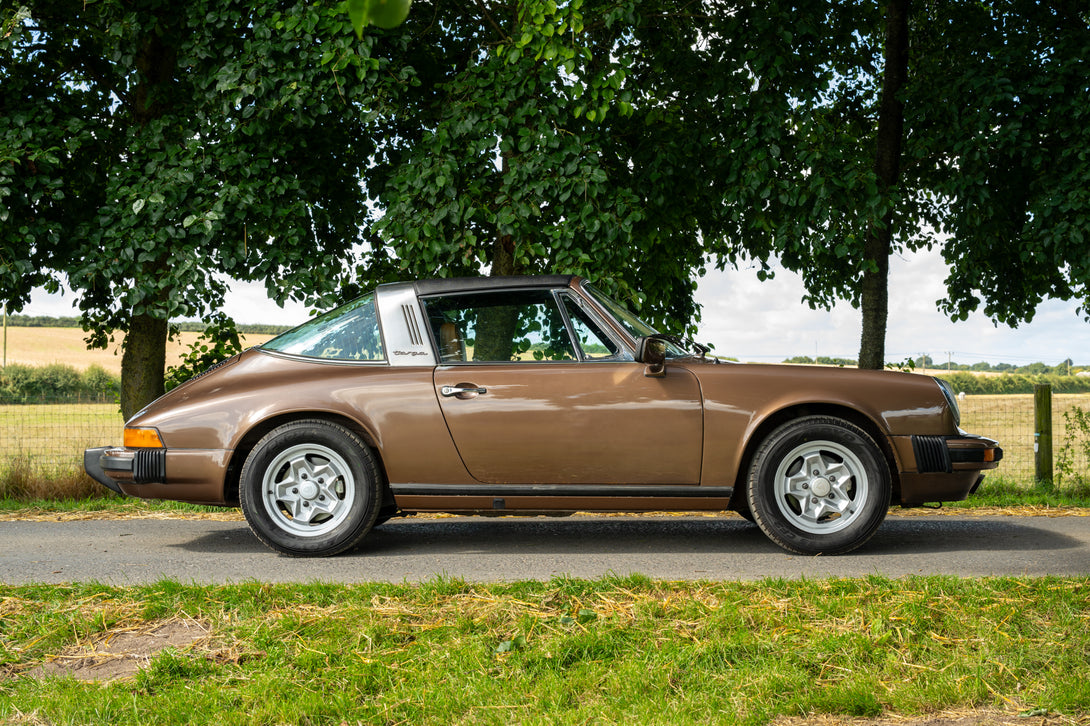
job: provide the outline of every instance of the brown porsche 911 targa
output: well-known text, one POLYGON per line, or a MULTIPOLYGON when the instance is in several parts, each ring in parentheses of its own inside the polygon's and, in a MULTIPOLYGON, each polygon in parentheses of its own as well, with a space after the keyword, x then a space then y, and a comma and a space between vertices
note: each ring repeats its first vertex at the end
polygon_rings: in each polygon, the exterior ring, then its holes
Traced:
POLYGON ((546 276, 434 280, 389 284, 206 371, 147 406, 126 423, 123 445, 85 451, 86 471, 107 487, 131 496, 241 507, 253 532, 273 549, 295 556, 328 556, 356 547, 373 527, 393 516, 423 512, 518 514, 625 511, 733 510, 754 521, 772 541, 791 552, 837 554, 855 549, 872 537, 892 504, 907 506, 965 499, 1003 456, 996 442, 960 431, 957 398, 942 380, 902 372, 722 363, 698 346, 659 334, 622 306, 577 277, 546 276))

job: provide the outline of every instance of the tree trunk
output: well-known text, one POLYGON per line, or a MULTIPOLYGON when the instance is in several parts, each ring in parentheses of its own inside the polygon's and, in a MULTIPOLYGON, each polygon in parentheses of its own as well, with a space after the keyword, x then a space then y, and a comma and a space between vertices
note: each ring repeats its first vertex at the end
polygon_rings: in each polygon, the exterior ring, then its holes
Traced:
POLYGON ((490 276, 506 276, 518 274, 515 261, 514 252, 515 245, 513 236, 508 235, 497 238, 494 244, 493 256, 491 265, 490 276))
MULTIPOLYGON (((168 334, 168 321, 148 314, 132 315, 124 341, 121 374, 121 408, 125 420, 164 393, 165 351, 168 334)), ((135 125, 142 127, 165 113, 161 100, 167 88, 173 81, 176 63, 176 51, 164 40, 158 28, 152 28, 142 40, 137 52, 136 65, 139 72, 133 96, 133 114, 135 125)), ((145 275, 152 277, 155 270, 165 265, 165 259, 146 263, 145 275)), ((169 293, 163 292, 164 300, 169 293)))
POLYGON ((862 332, 858 364, 860 368, 880 369, 884 366, 886 329, 888 313, 888 271, 895 223, 890 196, 899 181, 904 119, 904 107, 898 96, 906 81, 908 69, 908 22, 909 0, 889 0, 886 9, 886 39, 874 169, 876 174, 879 193, 889 209, 879 224, 869 225, 864 245, 866 260, 875 266, 864 270, 861 286, 862 332))
MULTIPOLYGON (((490 276, 507 276, 520 274, 521 270, 517 270, 515 258, 515 239, 513 235, 497 235, 493 248, 490 276)), ((509 169, 511 157, 515 154, 509 150, 502 153, 500 175, 506 175, 509 169)))
POLYGON ((164 393, 165 356, 168 328, 167 321, 146 315, 134 316, 124 340, 121 376, 121 406, 123 417, 127 420, 143 407, 164 393))
POLYGON ((882 369, 884 365, 885 351, 885 339, 888 311, 888 274, 891 236, 888 229, 871 229, 865 241, 865 253, 868 259, 876 262, 877 270, 866 270, 863 274, 861 285, 862 330, 858 367, 868 369, 882 369))
MULTIPOLYGON (((476 328, 474 360, 503 361, 511 360, 514 350, 513 342, 518 324, 519 308, 514 306, 501 306, 482 309, 476 328)), ((514 239, 510 236, 498 237, 495 243, 490 275, 497 276, 516 274, 514 255, 514 239)))

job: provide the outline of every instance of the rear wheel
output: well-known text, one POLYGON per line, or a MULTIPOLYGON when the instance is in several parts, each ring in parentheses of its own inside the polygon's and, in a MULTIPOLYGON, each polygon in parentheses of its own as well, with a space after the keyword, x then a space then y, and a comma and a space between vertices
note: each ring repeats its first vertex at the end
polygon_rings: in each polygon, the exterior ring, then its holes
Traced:
POLYGON ((890 471, 884 455, 869 435, 857 426, 839 418, 814 416, 792 421, 773 431, 759 447, 750 470, 747 491, 748 502, 755 521, 771 540, 787 550, 802 554, 840 554, 856 549, 870 538, 884 519, 889 507, 892 488, 890 471))
POLYGON ((348 550, 359 544, 374 525, 381 500, 381 480, 374 457, 363 440, 345 426, 322 420, 301 420, 278 427, 261 439, 247 458, 240 475, 240 502, 248 524, 259 539, 272 548, 290 556, 331 556, 348 550))

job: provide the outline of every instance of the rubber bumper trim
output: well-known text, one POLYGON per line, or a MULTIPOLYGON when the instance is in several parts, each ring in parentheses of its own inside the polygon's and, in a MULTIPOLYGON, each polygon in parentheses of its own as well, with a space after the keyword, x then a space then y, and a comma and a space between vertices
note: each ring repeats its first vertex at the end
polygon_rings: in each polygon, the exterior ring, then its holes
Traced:
POLYGON ((97 447, 99 448, 87 449, 84 453, 84 469, 89 476, 96 481, 111 490, 123 495, 124 493, 117 482, 113 481, 106 473, 102 463, 105 451, 113 447, 97 447))

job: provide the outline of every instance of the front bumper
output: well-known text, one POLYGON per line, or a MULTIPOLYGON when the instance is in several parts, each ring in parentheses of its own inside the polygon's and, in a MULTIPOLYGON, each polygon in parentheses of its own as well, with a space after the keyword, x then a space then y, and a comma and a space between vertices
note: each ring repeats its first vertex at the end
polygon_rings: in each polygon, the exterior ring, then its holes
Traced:
POLYGON ((921 435, 893 437, 893 443, 900 465, 900 503, 904 506, 914 506, 931 502, 960 501, 965 499, 981 485, 985 471, 995 469, 1003 457, 1003 451, 996 441, 980 436, 960 433, 953 436, 921 435))
POLYGON ((951 473, 959 471, 995 469, 1003 457, 1003 452, 996 442, 983 437, 964 434, 956 436, 927 436, 917 435, 909 437, 911 443, 916 472, 921 474, 939 472, 951 473))
POLYGON ((225 503, 224 483, 232 452, 228 450, 173 449, 155 448, 98 447, 84 451, 84 467, 89 476, 113 491, 130 496, 152 499, 168 499, 195 503, 220 505, 225 503))

